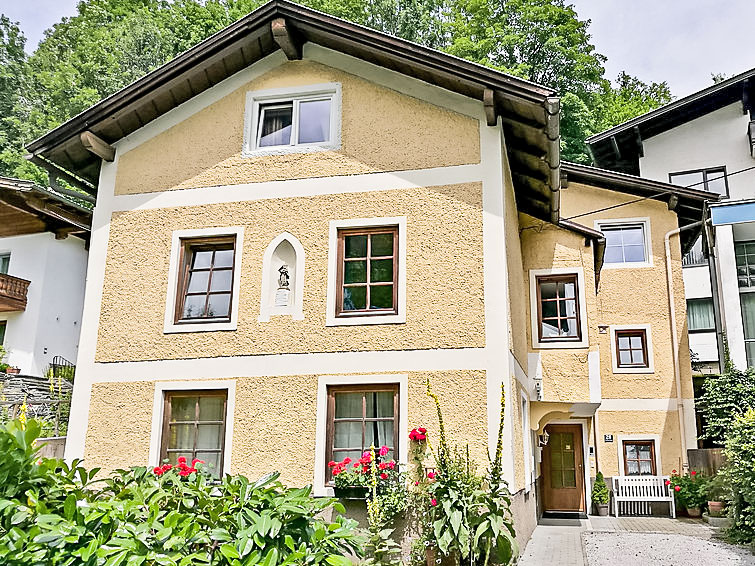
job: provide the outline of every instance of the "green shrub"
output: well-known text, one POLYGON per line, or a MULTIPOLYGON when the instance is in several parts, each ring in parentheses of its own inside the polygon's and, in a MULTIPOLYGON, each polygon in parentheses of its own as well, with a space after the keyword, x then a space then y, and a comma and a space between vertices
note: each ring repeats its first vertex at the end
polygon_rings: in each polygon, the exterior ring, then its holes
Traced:
POLYGON ((732 493, 732 499, 731 506, 733 514, 733 525, 729 532, 732 538, 741 542, 750 542, 755 541, 755 409, 750 409, 743 415, 737 417, 727 434, 725 452, 727 463, 722 473, 729 482, 732 493))
POLYGON ((706 476, 699 474, 693 469, 688 474, 680 475, 674 470, 668 482, 675 493, 676 503, 679 507, 690 508, 701 508, 708 502, 709 480, 706 476))
POLYGON ((598 504, 608 504, 610 497, 610 493, 603 476, 602 472, 597 472, 594 484, 593 485, 591 496, 593 503, 598 504))
POLYGON ((9 566, 75 565, 94 566, 186 566, 191 565, 238 566, 260 563, 266 566, 288 563, 312 565, 350 566, 349 554, 361 554, 362 541, 354 521, 342 517, 343 507, 333 499, 312 499, 311 488, 287 489, 279 482, 277 472, 252 483, 243 476, 227 476, 218 482, 203 470, 200 462, 170 469, 166 466, 153 469, 138 467, 116 471, 104 480, 93 480, 98 470, 87 471, 76 462, 70 467, 59 460, 37 460, 33 442, 39 432, 39 424, 29 420, 24 430, 20 422, 15 421, 0 429, 0 447, 5 455, 0 462, 0 563, 9 566), (331 509, 337 513, 332 522, 323 518, 331 509))

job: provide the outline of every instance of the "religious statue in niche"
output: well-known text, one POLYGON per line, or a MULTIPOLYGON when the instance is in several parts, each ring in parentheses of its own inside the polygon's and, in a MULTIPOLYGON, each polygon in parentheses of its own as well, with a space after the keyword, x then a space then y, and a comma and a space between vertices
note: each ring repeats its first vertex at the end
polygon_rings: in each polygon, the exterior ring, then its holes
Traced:
POLYGON ((290 303, 290 275, 288 269, 288 265, 284 264, 279 268, 278 287, 275 296, 275 307, 287 307, 290 303))

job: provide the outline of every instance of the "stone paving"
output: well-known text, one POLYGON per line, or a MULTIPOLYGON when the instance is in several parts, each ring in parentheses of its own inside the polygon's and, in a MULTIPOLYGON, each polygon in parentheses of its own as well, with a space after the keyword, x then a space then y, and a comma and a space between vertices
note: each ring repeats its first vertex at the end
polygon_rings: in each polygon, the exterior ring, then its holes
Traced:
POLYGON ((755 566, 755 557, 745 548, 732 546, 714 538, 715 530, 700 520, 651 517, 591 517, 585 520, 544 519, 540 522, 520 559, 520 566, 609 566, 629 564, 635 565, 654 564, 665 566, 687 566, 692 563, 698 566, 755 566))

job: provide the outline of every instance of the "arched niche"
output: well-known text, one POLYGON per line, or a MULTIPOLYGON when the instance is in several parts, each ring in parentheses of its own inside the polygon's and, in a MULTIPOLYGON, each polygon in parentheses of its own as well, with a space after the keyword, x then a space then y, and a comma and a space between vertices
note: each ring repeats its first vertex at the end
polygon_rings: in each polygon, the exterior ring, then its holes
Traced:
POLYGON ((284 232, 275 238, 268 246, 264 254, 263 263, 261 302, 259 321, 264 322, 269 321, 271 316, 282 315, 291 315, 293 320, 303 320, 304 249, 299 240, 289 232, 284 232))

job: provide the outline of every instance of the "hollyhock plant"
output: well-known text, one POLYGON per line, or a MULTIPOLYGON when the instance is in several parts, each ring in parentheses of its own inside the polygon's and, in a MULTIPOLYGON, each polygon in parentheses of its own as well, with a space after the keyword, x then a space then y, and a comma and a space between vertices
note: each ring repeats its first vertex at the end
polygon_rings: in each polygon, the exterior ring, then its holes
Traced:
POLYGON ((427 432, 426 428, 422 427, 418 427, 411 430, 409 436, 410 440, 416 442, 425 442, 427 438, 427 432))

